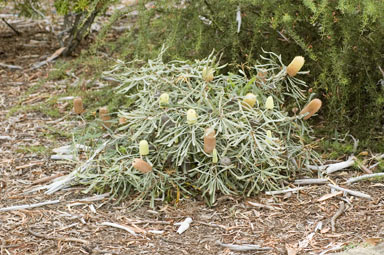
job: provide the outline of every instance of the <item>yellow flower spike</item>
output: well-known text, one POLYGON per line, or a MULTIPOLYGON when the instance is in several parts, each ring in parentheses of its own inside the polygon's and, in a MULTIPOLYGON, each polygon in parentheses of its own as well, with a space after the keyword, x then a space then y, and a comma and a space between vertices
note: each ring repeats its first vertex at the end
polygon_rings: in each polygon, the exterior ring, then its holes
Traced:
POLYGON ((209 82, 213 81, 214 77, 214 74, 215 70, 213 68, 209 67, 204 67, 203 70, 202 75, 203 79, 207 82, 209 82))
POLYGON ((187 123, 191 125, 196 123, 197 121, 197 114, 195 110, 191 109, 190 108, 187 112, 187 123))
POLYGON ((303 56, 296 56, 292 61, 287 67, 286 71, 289 76, 292 77, 296 75, 300 70, 303 66, 305 61, 303 56))
POLYGON ((145 140, 141 140, 139 144, 139 154, 142 156, 148 155, 149 153, 149 146, 147 141, 145 140))
POLYGON ((109 114, 108 109, 107 107, 100 107, 99 110, 99 117, 103 122, 104 126, 108 127, 109 129, 111 126, 110 118, 111 120, 111 118, 109 114))
POLYGON ((217 148, 213 149, 212 154, 212 162, 216 164, 217 162, 218 164, 218 154, 216 149, 217 148))
POLYGON ((216 136, 215 138, 216 133, 214 129, 212 128, 208 128, 205 130, 204 139, 204 151, 209 154, 212 153, 215 148, 216 144, 216 136))
POLYGON ((272 96, 269 96, 266 101, 265 106, 266 109, 272 110, 274 107, 274 101, 272 96))
POLYGON ((152 166, 150 164, 143 160, 138 158, 135 158, 132 163, 132 166, 137 170, 143 173, 147 173, 151 171, 152 171, 152 166))
POLYGON ((74 105, 73 109, 75 113, 79 115, 83 113, 84 111, 82 98, 80 97, 78 97, 73 100, 73 107, 74 105))
POLYGON ((160 108, 161 108, 168 105, 169 103, 169 94, 167 93, 162 93, 159 98, 159 104, 160 108))
POLYGON ((309 113, 302 119, 306 120, 310 118, 313 115, 320 109, 322 105, 322 101, 321 100, 316 98, 316 99, 311 100, 311 102, 306 105, 302 110, 300 113, 301 114, 309 113))
POLYGON ((257 96, 252 93, 249 93, 244 97, 242 102, 243 106, 248 106, 252 108, 255 104, 257 99, 256 97, 257 96))
POLYGON ((268 144, 271 144, 272 142, 272 132, 269 130, 267 130, 266 133, 266 140, 268 144))

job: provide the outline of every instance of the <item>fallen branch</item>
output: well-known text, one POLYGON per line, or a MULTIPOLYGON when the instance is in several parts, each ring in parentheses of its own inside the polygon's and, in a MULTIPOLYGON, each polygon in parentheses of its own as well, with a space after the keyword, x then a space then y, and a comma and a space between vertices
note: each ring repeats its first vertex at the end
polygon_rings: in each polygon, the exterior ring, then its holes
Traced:
POLYGON ((336 231, 335 224, 336 219, 343 213, 345 209, 345 205, 343 201, 342 201, 338 204, 340 205, 338 211, 332 216, 331 221, 332 232, 335 232, 336 231))
POLYGON ((32 235, 36 237, 45 239, 50 240, 58 241, 71 242, 77 242, 85 244, 86 244, 90 243, 88 241, 76 238, 68 238, 59 236, 57 237, 53 237, 41 234, 34 232, 30 229, 26 230, 32 235))
POLYGON ((14 65, 5 64, 3 63, 0 63, 0 67, 11 69, 16 70, 21 70, 24 69, 20 66, 14 65))
POLYGON ((305 185, 320 184, 324 184, 328 183, 328 179, 297 179, 299 180, 295 180, 294 184, 299 185, 305 185))
POLYGON ((26 209, 34 208, 43 206, 47 205, 56 204, 62 202, 59 200, 50 200, 52 201, 47 201, 39 203, 33 204, 27 204, 23 205, 13 206, 2 208, 0 208, 0 212, 10 211, 26 209))
POLYGON ((248 200, 248 204, 249 204, 256 207, 269 209, 270 210, 282 210, 282 209, 278 207, 274 207, 269 205, 266 205, 262 204, 249 201, 248 200))
POLYGON ((64 177, 59 180, 54 182, 46 187, 49 189, 44 193, 48 194, 52 194, 66 187, 75 179, 77 174, 81 173, 87 169, 92 163, 94 158, 105 148, 109 141, 109 139, 102 144, 86 162, 78 168, 73 171, 68 175, 64 177))
POLYGON ((242 245, 226 244, 221 242, 217 240, 216 243, 216 245, 226 248, 227 248, 234 251, 244 251, 261 250, 270 250, 273 248, 269 247, 260 247, 259 245, 247 244, 242 245))
POLYGON ((12 31, 16 33, 16 35, 20 36, 22 34, 17 30, 3 18, 2 19, 2 20, 12 31))
POLYGON ((57 174, 50 176, 39 179, 34 181, 31 185, 35 185, 45 183, 50 181, 54 179, 62 176, 64 174, 62 173, 57 173, 57 174))
POLYGON ((76 200, 72 201, 64 201, 57 199, 59 200, 52 200, 38 203, 34 204, 29 204, 13 206, 2 208, 0 208, 0 212, 11 211, 26 209, 34 208, 43 206, 48 205, 57 204, 63 202, 73 203, 78 202, 89 202, 98 201, 103 199, 110 195, 109 193, 105 193, 103 194, 76 200))
POLYGON ((334 189, 342 191, 345 193, 347 193, 351 195, 364 198, 372 200, 372 197, 371 196, 361 192, 351 190, 342 188, 338 186, 330 184, 327 185, 334 189))
POLYGON ((126 226, 120 225, 115 223, 109 222, 104 222, 99 225, 114 227, 114 228, 118 228, 124 230, 128 232, 134 236, 137 236, 136 232, 135 232, 130 228, 126 226))
POLYGON ((291 188, 283 190, 272 191, 268 191, 264 194, 269 195, 273 195, 284 194, 290 192, 295 192, 301 190, 306 189, 306 187, 300 187, 296 188, 291 188))
POLYGON ((351 184, 355 182, 371 178, 384 176, 384 173, 375 173, 373 174, 368 174, 357 177, 351 178, 347 180, 347 184, 351 184))
POLYGON ((29 70, 32 70, 40 68, 42 66, 47 64, 51 62, 60 56, 66 49, 66 47, 62 47, 57 50, 49 57, 45 60, 34 64, 32 66, 29 70))
POLYGON ((337 171, 347 168, 354 165, 355 163, 355 159, 357 159, 353 156, 350 156, 347 161, 331 164, 321 166, 317 166, 307 165, 307 166, 309 169, 323 172, 325 171, 327 175, 337 171))

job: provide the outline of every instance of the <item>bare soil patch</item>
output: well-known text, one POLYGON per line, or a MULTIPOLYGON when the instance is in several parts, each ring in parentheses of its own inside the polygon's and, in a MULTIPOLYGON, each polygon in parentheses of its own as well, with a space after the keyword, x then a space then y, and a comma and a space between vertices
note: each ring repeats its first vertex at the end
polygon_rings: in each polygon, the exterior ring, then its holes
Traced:
MULTIPOLYGON (((23 70, 16 70, 0 67, 0 208, 16 205, 31 204, 47 201, 60 200, 58 203, 34 208, 0 212, 0 254, 269 254, 287 254, 286 246, 292 247, 301 246, 297 254, 319 254, 328 249, 361 243, 367 240, 380 240, 384 238, 384 185, 379 182, 359 182, 349 187, 373 196, 373 201, 349 196, 331 198, 322 202, 316 202, 320 197, 331 192, 328 186, 311 186, 297 193, 272 197, 263 194, 247 199, 228 197, 220 197, 216 206, 209 208, 201 201, 190 199, 183 200, 177 205, 158 204, 155 208, 144 207, 132 212, 127 208, 128 200, 116 205, 106 199, 90 202, 80 200, 91 196, 82 193, 83 187, 73 187, 49 196, 42 191, 27 193, 36 181, 59 174, 67 174, 76 166, 63 162, 52 161, 49 156, 51 149, 72 142, 67 138, 56 134, 55 139, 51 137, 53 129, 70 131, 71 127, 82 124, 75 118, 70 119, 70 125, 66 126, 39 111, 20 111, 8 116, 10 109, 16 105, 32 106, 42 102, 51 96, 63 93, 66 89, 66 82, 48 82, 38 85, 39 80, 46 77, 50 70, 50 65, 34 70, 28 70, 31 64, 43 60, 59 48, 55 39, 36 22, 34 26, 16 26, 23 34, 19 36, 1 25, 0 38, 0 63, 21 66, 23 70), (236 252, 217 245, 216 241, 228 244, 254 244, 272 248, 268 251, 258 251, 236 252), (193 221, 190 228, 181 235, 176 233, 177 227, 174 223, 182 221, 187 217, 191 217, 193 221), (343 200, 347 209, 336 219, 335 232, 331 228, 331 218, 339 210, 339 202, 343 200), (126 226, 136 232, 135 236, 124 230, 102 225, 104 221, 126 226), (252 206, 249 201, 271 206, 274 208, 252 206), (321 230, 314 230, 322 223, 321 230), (152 231, 162 231, 161 235, 152 231)), ((332 175, 331 180, 343 187, 346 178, 360 174, 355 171, 345 171, 332 175)), ((61 103, 56 106, 62 109, 62 118, 70 111, 71 106, 61 103)))

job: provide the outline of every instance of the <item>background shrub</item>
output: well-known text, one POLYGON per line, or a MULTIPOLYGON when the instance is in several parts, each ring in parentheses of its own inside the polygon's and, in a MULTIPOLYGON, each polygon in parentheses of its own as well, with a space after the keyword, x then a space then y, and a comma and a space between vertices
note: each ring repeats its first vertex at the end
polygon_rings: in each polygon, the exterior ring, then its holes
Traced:
MULTIPOLYGON (((171 59, 179 58, 186 59, 205 57, 214 49, 222 55, 222 63, 231 63, 224 71, 232 70, 237 71, 239 67, 252 66, 263 49, 280 53, 284 59, 291 59, 296 55, 303 55, 306 59, 306 67, 311 73, 305 80, 325 103, 325 111, 322 115, 330 130, 350 130, 359 138, 375 138, 382 130, 384 98, 383 91, 383 74, 379 69, 384 66, 384 2, 379 0, 332 0, 313 1, 309 0, 231 0, 227 1, 215 0, 186 1, 182 4, 178 1, 156 1, 155 8, 147 8, 143 0, 138 8, 139 13, 135 28, 122 35, 118 41, 112 45, 102 45, 111 52, 128 57, 151 58, 157 55, 163 43, 168 47, 166 58, 171 59), (236 33, 238 26, 236 19, 237 7, 241 10, 242 22, 240 32, 236 33)), ((119 20, 116 15, 112 21, 119 20)))

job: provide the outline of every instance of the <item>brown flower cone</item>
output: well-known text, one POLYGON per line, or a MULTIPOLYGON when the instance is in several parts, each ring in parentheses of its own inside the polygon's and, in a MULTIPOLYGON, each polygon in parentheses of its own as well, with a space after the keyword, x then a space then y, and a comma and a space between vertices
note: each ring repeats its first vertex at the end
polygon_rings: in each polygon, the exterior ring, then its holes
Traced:
POLYGON ((296 75, 300 70, 304 64, 305 61, 303 57, 301 56, 296 56, 292 61, 287 67, 286 71, 289 76, 292 77, 296 75))
POLYGON ((258 79, 264 83, 265 83, 267 78, 268 72, 267 70, 261 70, 263 71, 258 71, 257 74, 258 79))
POLYGON ((103 122, 104 125, 109 128, 111 125, 112 124, 108 121, 112 118, 108 115, 108 111, 107 107, 102 107, 100 108, 99 109, 99 117, 103 122))
POLYGON ((127 118, 123 117, 120 117, 119 120, 119 124, 122 125, 126 123, 127 122, 127 118))
POLYGON ((209 154, 212 153, 216 146, 216 139, 215 134, 216 134, 214 129, 210 128, 208 128, 205 130, 204 141, 204 151, 209 154))
POLYGON ((311 102, 304 107, 301 111, 300 114, 304 114, 308 112, 309 114, 304 117, 303 119, 306 120, 308 119, 320 109, 322 105, 322 101, 321 100, 316 98, 316 99, 311 100, 311 102))
POLYGON ((151 171, 152 171, 152 166, 150 164, 143 160, 138 158, 135 158, 132 163, 132 166, 137 170, 143 173, 147 173, 151 171))
POLYGON ((73 109, 75 113, 80 115, 81 114, 84 112, 83 104, 82 99, 81 97, 78 97, 73 100, 73 107, 74 105, 73 109))

